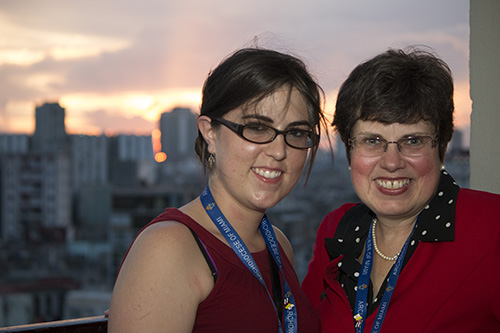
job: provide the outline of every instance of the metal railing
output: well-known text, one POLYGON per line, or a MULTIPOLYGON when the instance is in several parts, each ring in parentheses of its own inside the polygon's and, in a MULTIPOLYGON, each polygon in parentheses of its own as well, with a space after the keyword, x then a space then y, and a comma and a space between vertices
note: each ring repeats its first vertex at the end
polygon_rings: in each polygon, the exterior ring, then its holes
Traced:
POLYGON ((94 332, 107 332, 107 328, 108 318, 104 316, 97 316, 91 317, 56 321, 32 324, 6 327, 0 328, 0 332, 10 332, 14 333, 21 332, 44 332, 65 333, 94 332))

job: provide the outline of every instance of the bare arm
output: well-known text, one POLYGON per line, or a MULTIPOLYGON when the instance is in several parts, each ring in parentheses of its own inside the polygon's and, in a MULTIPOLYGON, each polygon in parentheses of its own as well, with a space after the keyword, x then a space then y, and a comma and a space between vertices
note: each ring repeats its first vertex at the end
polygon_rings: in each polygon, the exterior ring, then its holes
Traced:
POLYGON ((187 227, 177 222, 160 222, 144 230, 134 243, 123 265, 115 285, 111 302, 109 318, 109 332, 192 332, 198 306, 207 296, 213 287, 213 280, 209 269, 191 233, 187 227))

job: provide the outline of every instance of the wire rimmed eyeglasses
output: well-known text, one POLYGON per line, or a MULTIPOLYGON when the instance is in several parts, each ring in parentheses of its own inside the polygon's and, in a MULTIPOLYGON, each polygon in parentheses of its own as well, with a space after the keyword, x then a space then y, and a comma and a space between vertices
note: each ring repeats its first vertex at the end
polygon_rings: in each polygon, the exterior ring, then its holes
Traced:
POLYGON ((221 118, 211 118, 212 120, 223 125, 247 141, 258 144, 265 144, 274 141, 277 136, 281 134, 284 136, 285 142, 288 146, 298 149, 307 149, 319 144, 319 136, 312 131, 296 128, 283 131, 278 130, 270 126, 259 123, 240 124, 221 118))
POLYGON ((428 136, 407 136, 395 141, 390 141, 378 136, 358 136, 360 137, 348 138, 348 146, 353 149, 354 152, 362 156, 371 157, 380 156, 386 151, 389 144, 396 144, 399 151, 403 156, 413 157, 424 156, 430 154, 433 148, 437 147, 437 140, 438 136, 434 137, 428 136))

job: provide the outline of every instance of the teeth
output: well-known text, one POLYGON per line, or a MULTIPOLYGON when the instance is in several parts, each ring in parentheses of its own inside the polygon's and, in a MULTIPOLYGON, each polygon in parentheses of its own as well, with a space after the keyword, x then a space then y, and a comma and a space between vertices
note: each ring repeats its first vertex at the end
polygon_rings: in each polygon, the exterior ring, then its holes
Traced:
POLYGON ((378 185, 384 188, 389 189, 398 189, 408 185, 410 181, 409 179, 401 180, 397 181, 386 181, 378 180, 377 178, 376 182, 378 185))
POLYGON ((280 176, 282 172, 278 171, 273 171, 265 170, 258 168, 253 168, 253 171, 262 176, 267 178, 272 179, 280 176))

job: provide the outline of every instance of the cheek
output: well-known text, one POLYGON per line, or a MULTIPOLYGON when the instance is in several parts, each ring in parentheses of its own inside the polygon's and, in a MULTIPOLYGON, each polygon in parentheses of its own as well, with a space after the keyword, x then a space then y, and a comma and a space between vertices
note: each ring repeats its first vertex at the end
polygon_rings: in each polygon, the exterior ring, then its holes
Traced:
POLYGON ((289 159, 291 168, 300 173, 301 173, 304 168, 307 158, 308 155, 307 150, 295 150, 288 154, 287 159, 289 159))
POLYGON ((438 168, 437 166, 431 163, 423 163, 414 167, 419 177, 426 178, 436 178, 436 171, 438 168))
POLYGON ((352 182, 354 187, 362 186, 368 183, 370 178, 370 175, 373 171, 377 163, 377 159, 361 158, 355 157, 351 157, 351 176, 352 182))
POLYGON ((233 136, 220 137, 222 139, 218 141, 216 147, 216 158, 233 160, 235 163, 249 157, 253 156, 256 152, 258 150, 259 146, 248 142, 238 137, 233 133, 229 133, 233 136))
POLYGON ((421 197, 426 200, 430 200, 432 197, 438 185, 440 177, 440 164, 437 165, 433 163, 421 163, 418 167, 414 167, 417 173, 418 186, 421 197))
POLYGON ((413 160, 408 158, 408 162, 416 173, 419 178, 431 179, 435 181, 435 180, 439 178, 439 173, 441 162, 437 155, 435 156, 430 156, 427 158, 422 158, 413 160))
POLYGON ((220 140, 216 147, 216 163, 218 172, 226 177, 233 178, 237 178, 241 177, 241 173, 247 166, 252 158, 255 154, 255 148, 240 141, 234 138, 229 138, 224 141, 220 140))

